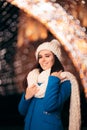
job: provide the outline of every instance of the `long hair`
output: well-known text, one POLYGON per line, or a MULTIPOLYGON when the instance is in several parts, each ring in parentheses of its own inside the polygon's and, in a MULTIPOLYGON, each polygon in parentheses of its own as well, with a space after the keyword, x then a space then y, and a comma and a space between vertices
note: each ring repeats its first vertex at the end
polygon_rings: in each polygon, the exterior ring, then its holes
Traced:
MULTIPOLYGON (((56 72, 61 70, 64 71, 64 67, 63 66, 59 60, 56 56, 56 55, 53 54, 55 59, 54 65, 52 66, 51 73, 56 72)), ((36 68, 39 69, 40 74, 43 70, 38 62, 36 62, 36 64, 32 67, 30 71, 31 71, 36 68)), ((25 91, 28 85, 27 82, 27 75, 29 74, 27 74, 24 79, 23 82, 23 88, 25 91)), ((28 73, 29 73, 29 72, 28 71, 28 73)))
POLYGON ((52 65, 51 73, 54 72, 60 71, 60 70, 64 71, 64 67, 63 66, 59 60, 56 56, 57 55, 54 55, 55 61, 53 67, 52 65))
POLYGON ((36 68, 39 69, 40 74, 43 70, 38 62, 37 61, 35 65, 33 65, 33 66, 30 70, 29 72, 28 71, 24 78, 22 85, 23 85, 23 89, 25 92, 28 85, 27 80, 28 73, 34 69, 36 68))

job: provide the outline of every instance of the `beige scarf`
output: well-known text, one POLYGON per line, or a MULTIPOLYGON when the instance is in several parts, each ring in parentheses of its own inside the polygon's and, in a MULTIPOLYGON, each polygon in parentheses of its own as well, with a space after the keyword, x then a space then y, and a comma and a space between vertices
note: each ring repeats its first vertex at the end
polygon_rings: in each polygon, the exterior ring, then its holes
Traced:
MULTIPOLYGON (((81 120, 81 116, 80 111, 81 113, 80 108, 80 96, 78 84, 76 79, 74 75, 69 72, 62 72, 61 75, 63 78, 66 77, 67 77, 68 81, 69 79, 71 83, 71 90, 70 105, 70 111, 69 111, 70 113, 69 116, 70 114, 69 119, 69 130, 80 130, 81 120)), ((46 89, 48 81, 48 78, 50 74, 50 69, 47 70, 42 72, 42 73, 39 74, 39 70, 37 69, 32 70, 30 73, 29 73, 27 77, 28 87, 32 85, 32 84, 36 84, 40 89, 40 90, 36 95, 35 93, 35 97, 41 98, 44 97, 44 96, 46 89), (40 87, 37 85, 38 82, 43 83, 40 87)))
POLYGON ((35 95, 35 97, 42 98, 45 96, 45 93, 48 81, 48 78, 50 74, 50 70, 52 69, 45 70, 47 71, 42 71, 40 74, 38 69, 35 69, 29 73, 27 79, 28 82, 28 86, 29 88, 32 84, 36 84, 39 89, 39 90, 35 95), (42 83, 41 84, 39 87, 38 83, 42 83))

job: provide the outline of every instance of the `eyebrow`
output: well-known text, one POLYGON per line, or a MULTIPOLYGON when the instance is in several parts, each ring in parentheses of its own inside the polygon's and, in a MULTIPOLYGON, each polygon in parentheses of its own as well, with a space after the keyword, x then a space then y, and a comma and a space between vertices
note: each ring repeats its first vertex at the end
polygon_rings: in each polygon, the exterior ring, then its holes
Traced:
MULTIPOLYGON (((51 53, 46 53, 43 55, 51 55, 51 53)), ((40 56, 42 56, 42 54, 37 55, 40 56)))

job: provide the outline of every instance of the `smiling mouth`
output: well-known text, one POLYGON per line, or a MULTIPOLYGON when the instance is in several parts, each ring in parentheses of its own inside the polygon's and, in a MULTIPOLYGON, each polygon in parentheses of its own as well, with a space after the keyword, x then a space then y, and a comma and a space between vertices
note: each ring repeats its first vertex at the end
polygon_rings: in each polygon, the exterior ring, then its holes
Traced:
POLYGON ((41 65, 46 66, 49 64, 46 63, 41 65))

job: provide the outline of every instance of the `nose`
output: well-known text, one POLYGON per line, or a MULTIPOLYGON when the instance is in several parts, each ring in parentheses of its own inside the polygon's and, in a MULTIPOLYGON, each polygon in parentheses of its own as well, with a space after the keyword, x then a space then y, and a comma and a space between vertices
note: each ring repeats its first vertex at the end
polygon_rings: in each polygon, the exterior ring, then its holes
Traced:
POLYGON ((40 64, 44 64, 46 62, 46 58, 44 57, 42 57, 39 61, 40 64))
POLYGON ((47 60, 46 59, 44 56, 42 59, 43 62, 47 60))

